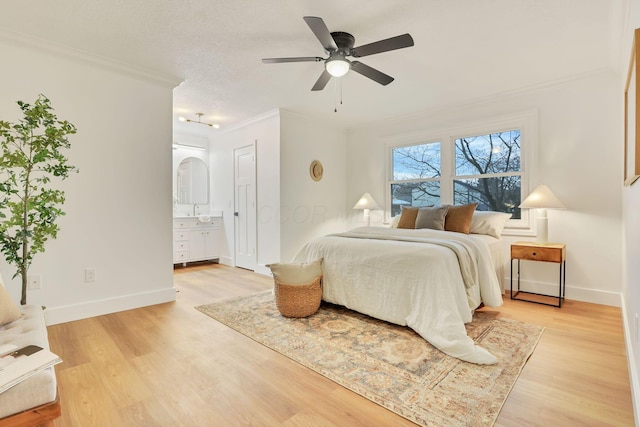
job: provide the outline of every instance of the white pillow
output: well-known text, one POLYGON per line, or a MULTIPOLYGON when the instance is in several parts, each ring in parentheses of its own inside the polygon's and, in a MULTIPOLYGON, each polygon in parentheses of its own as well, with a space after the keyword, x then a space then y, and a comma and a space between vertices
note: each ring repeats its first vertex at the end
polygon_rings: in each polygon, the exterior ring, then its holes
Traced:
POLYGON ((16 305, 11 298, 9 294, 6 290, 2 282, 2 278, 0 276, 0 327, 6 324, 14 321, 18 319, 21 315, 20 311, 16 305))
POLYGON ((475 211, 473 214, 470 226, 470 233, 475 234, 485 234, 499 239, 507 221, 511 218, 512 214, 500 212, 488 211, 475 211))
POLYGON ((397 228, 401 217, 401 214, 399 214, 391 218, 391 223, 390 227, 393 228, 397 228))
POLYGON ((315 281, 318 277, 322 276, 322 258, 306 263, 292 264, 275 263, 267 265, 271 270, 275 279, 280 283, 290 285, 306 285, 315 281))

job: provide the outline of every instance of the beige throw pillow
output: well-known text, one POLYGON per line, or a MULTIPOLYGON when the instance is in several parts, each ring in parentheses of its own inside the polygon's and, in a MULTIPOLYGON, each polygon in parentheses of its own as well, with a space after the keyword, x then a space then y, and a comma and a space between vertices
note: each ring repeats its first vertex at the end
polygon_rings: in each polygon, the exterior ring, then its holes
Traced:
POLYGON ((19 318, 21 314, 18 308, 11 298, 9 294, 0 281, 0 326, 7 324, 16 320, 19 318))
POLYGON ((419 208, 417 207, 405 208, 403 205, 400 219, 398 223, 397 228, 402 229, 414 229, 419 208))
POLYGON ((294 263, 290 264, 280 263, 276 263, 267 265, 271 270, 274 277, 279 283, 290 285, 306 285, 313 282, 322 275, 322 258, 306 263, 294 263))
POLYGON ((473 214, 477 206, 477 202, 469 204, 457 206, 449 206, 445 219, 445 230, 448 231, 458 232, 466 234, 469 234, 473 214))

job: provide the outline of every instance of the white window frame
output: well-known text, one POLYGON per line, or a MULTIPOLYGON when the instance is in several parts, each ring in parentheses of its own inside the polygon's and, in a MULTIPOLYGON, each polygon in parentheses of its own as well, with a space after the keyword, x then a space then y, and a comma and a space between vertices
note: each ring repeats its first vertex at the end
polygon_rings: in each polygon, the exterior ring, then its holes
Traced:
MULTIPOLYGON (((443 146, 447 145, 441 142, 443 141, 436 140, 426 141, 417 143, 413 143, 391 146, 387 148, 387 154, 390 158, 390 168, 387 174, 387 193, 390 193, 391 185, 395 184, 406 183, 435 182, 439 182, 440 184, 441 199, 442 199, 443 187, 442 162, 443 164, 443 146), (393 179, 393 155, 392 153, 393 149, 417 145, 427 145, 430 144, 440 144, 441 174, 441 176, 437 178, 424 178, 404 180, 397 180, 393 179)), ((386 216, 390 216, 392 207, 392 196, 386 193, 386 197, 390 200, 386 204, 386 216)))
MULTIPOLYGON (((521 201, 530 193, 530 182, 536 182, 532 172, 538 139, 537 131, 538 115, 536 109, 524 112, 507 115, 497 118, 478 121, 473 123, 459 126, 419 131, 409 134, 394 135, 383 139, 386 151, 386 160, 385 217, 390 221, 391 205, 391 184, 399 182, 392 179, 393 167, 392 149, 401 147, 439 142, 441 151, 441 175, 440 180, 441 204, 453 204, 453 180, 465 178, 455 176, 455 140, 461 138, 477 135, 485 135, 510 130, 519 129, 521 137, 520 157, 521 163, 521 201)), ((522 209, 521 218, 509 220, 502 235, 529 236, 534 236, 532 215, 528 209, 522 209)))

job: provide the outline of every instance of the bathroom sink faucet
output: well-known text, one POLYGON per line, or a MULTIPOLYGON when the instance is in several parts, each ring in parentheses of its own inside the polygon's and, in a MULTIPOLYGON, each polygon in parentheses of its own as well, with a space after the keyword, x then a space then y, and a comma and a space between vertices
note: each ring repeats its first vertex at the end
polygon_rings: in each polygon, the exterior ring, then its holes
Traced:
POLYGON ((198 215, 196 214, 196 210, 198 206, 198 204, 196 203, 194 203, 193 208, 193 216, 194 216, 198 215))

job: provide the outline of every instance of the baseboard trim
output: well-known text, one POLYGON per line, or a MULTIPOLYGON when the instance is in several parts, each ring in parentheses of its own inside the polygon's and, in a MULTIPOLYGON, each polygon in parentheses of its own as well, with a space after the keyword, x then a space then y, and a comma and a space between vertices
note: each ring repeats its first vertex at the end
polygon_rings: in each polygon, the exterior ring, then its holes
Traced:
MULTIPOLYGON (((255 268, 253 271, 256 273, 269 276, 272 276, 271 270, 265 265, 263 264, 256 264, 255 268)), ((233 258, 229 257, 220 257, 219 259, 219 263, 228 266, 232 267, 236 267, 233 258)))
POLYGON ((233 258, 225 256, 219 258, 219 263, 225 265, 233 267, 235 267, 235 265, 233 259, 233 258))
MULTIPOLYGON (((617 292, 613 292, 569 286, 566 286, 565 295, 566 299, 592 303, 616 307, 621 307, 621 294, 617 292)), ((554 296, 558 296, 559 287, 558 283, 546 283, 521 280, 521 290, 554 296)), ((510 277, 505 277, 503 281, 505 294, 509 296, 510 286, 510 277)), ((515 279, 514 280, 514 289, 516 288, 515 279)))
POLYGON ((257 264, 255 269, 254 272, 260 274, 268 276, 272 276, 271 270, 265 265, 261 264, 257 264))
POLYGON ((623 327, 629 375, 634 413, 635 425, 639 425, 640 419, 640 381, 638 377, 638 372, 635 364, 634 349, 631 333, 629 325, 635 324, 635 319, 630 319, 625 304, 621 304, 622 312, 623 327))
POLYGON ((127 310, 158 304, 175 301, 176 297, 176 289, 172 287, 166 289, 114 297, 90 301, 72 305, 53 307, 47 307, 45 314, 45 320, 47 325, 53 325, 127 310))

